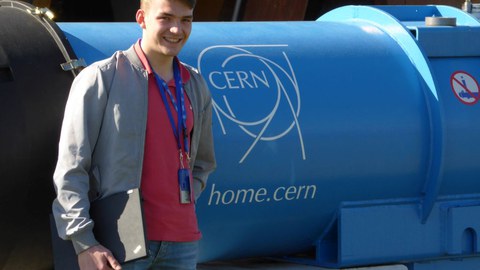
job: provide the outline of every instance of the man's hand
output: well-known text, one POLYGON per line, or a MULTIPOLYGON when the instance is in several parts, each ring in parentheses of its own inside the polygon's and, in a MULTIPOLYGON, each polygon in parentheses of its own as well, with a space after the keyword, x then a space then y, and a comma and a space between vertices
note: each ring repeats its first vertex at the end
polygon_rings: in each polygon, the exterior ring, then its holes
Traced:
POLYGON ((112 253, 106 248, 101 245, 90 247, 90 248, 78 254, 78 262, 81 270, 110 270, 112 269, 117 270, 121 270, 121 267, 117 260, 113 257, 112 253))

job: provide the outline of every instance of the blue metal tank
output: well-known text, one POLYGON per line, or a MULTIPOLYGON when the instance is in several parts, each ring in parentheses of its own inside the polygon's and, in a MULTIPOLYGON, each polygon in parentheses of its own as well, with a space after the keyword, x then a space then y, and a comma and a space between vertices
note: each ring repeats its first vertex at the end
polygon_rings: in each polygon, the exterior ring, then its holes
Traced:
MULTIPOLYGON (((402 262, 417 270, 436 269, 451 258, 456 260, 452 269, 478 269, 480 218, 480 145, 475 144, 480 135, 479 72, 480 60, 480 23, 472 16, 447 6, 348 6, 332 11, 313 22, 194 23, 191 37, 180 56, 181 60, 199 70, 208 82, 214 102, 214 131, 218 168, 211 176, 207 187, 197 204, 202 234, 200 261, 263 256, 281 256, 298 262, 330 267, 347 267, 402 262), (425 26, 425 17, 455 18, 457 26, 425 26), (432 263, 416 263, 428 260, 432 263)), ((117 50, 126 49, 141 36, 141 29, 134 23, 57 23, 77 56, 89 63, 108 57, 117 50)))

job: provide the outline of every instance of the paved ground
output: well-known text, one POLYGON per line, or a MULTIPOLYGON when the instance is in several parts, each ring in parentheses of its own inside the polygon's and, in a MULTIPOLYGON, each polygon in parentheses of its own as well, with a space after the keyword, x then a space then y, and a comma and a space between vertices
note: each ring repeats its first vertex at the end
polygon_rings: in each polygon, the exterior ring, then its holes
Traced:
MULTIPOLYGON (((222 262, 213 262, 200 264, 197 268, 199 270, 240 270, 251 269, 274 270, 335 270, 318 267, 302 265, 278 261, 270 259, 262 258, 258 258, 256 259, 249 259, 232 261, 222 262)), ((382 266, 362 268, 354 268, 342 269, 345 270, 407 270, 406 266, 400 265, 391 265, 389 266, 382 266)))

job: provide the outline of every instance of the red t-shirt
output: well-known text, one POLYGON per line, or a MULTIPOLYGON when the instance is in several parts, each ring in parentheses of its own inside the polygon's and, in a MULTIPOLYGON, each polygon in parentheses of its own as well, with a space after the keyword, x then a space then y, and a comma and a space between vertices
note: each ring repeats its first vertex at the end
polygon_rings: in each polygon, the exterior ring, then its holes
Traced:
MULTIPOLYGON (((198 226, 193 199, 193 182, 190 183, 192 194, 192 203, 186 204, 180 204, 178 173, 180 166, 180 160, 177 142, 163 101, 154 75, 146 57, 141 48, 139 40, 134 47, 137 54, 148 72, 148 109, 146 135, 141 187, 147 235, 148 240, 159 241, 192 241, 199 240, 201 236, 198 226)), ((189 98, 185 93, 185 106, 187 113, 188 144, 190 144, 190 135, 193 128, 193 112, 189 98)), ((184 66, 180 64, 181 77, 184 84, 190 79, 190 75, 184 66)), ((177 113, 167 93, 166 97, 176 125, 177 123, 177 113)), ((172 95, 176 98, 176 87, 173 79, 167 83, 172 95)), ((183 165, 188 169, 188 161, 184 153, 183 165)), ((185 152, 184 141, 181 138, 182 148, 185 152)), ((192 181, 191 171, 189 180, 192 181)))

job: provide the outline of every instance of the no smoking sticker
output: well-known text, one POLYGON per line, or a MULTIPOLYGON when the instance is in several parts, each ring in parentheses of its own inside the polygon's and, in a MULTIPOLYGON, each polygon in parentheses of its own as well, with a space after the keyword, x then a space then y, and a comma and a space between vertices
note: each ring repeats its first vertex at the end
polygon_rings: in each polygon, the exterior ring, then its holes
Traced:
POLYGON ((452 89, 458 99, 463 103, 467 105, 472 105, 478 102, 480 98, 479 87, 478 83, 473 76, 463 71, 458 71, 453 73, 450 80, 452 89))

